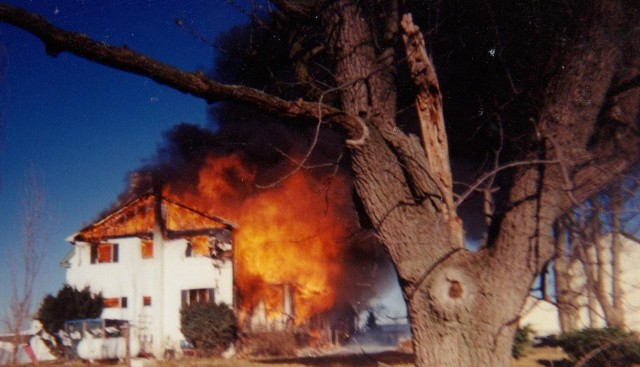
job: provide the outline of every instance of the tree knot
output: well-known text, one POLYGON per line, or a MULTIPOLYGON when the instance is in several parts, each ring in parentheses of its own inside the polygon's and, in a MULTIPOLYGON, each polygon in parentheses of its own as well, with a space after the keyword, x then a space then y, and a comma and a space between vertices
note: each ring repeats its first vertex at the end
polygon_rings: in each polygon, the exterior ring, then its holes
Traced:
POLYGON ((454 299, 461 298, 463 294, 463 289, 460 283, 461 282, 455 281, 457 280, 454 280, 450 281, 449 293, 449 297, 454 299))
POLYGON ((444 320, 462 322, 468 318, 475 302, 475 295, 477 292, 477 286, 474 279, 461 269, 449 267, 439 271, 432 279, 429 283, 429 301, 431 310, 440 318, 444 320))

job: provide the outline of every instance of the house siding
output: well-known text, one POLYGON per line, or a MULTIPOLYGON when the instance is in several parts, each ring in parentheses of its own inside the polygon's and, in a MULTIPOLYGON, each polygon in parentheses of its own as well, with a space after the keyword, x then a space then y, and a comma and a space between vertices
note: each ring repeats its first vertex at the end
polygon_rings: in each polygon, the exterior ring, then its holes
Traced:
POLYGON ((78 288, 90 287, 92 292, 101 292, 105 298, 118 297, 127 297, 127 307, 104 308, 102 318, 122 319, 129 320, 133 325, 133 335, 138 337, 144 350, 152 353, 157 357, 163 357, 165 349, 179 350, 179 344, 184 338, 180 331, 181 290, 189 289, 214 288, 215 303, 224 303, 231 306, 233 301, 233 270, 231 261, 216 261, 204 256, 186 257, 187 239, 153 241, 153 257, 143 258, 141 247, 142 239, 135 237, 107 240, 118 245, 118 262, 91 264, 91 245, 84 242, 75 242, 75 252, 69 261, 66 277, 67 283, 78 288), (144 297, 150 297, 151 305, 144 306, 144 297))

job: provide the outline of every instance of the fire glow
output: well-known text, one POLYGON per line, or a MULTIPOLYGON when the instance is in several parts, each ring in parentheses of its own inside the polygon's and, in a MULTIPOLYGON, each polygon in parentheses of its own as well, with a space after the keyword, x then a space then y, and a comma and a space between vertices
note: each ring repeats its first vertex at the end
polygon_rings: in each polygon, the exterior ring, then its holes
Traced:
POLYGON ((256 184, 257 168, 243 162, 238 154, 224 157, 208 157, 199 172, 199 181, 197 187, 166 186, 164 195, 208 214, 224 217, 238 225, 234 238, 236 273, 236 284, 240 296, 238 302, 240 322, 251 313, 261 302, 269 319, 285 313, 283 301, 285 289, 293 289, 293 321, 298 324, 321 312, 329 310, 334 304, 342 267, 340 262, 343 243, 348 236, 347 228, 351 225, 350 188, 345 178, 338 175, 328 174, 320 180, 317 176, 302 170, 267 188, 258 188, 256 184))

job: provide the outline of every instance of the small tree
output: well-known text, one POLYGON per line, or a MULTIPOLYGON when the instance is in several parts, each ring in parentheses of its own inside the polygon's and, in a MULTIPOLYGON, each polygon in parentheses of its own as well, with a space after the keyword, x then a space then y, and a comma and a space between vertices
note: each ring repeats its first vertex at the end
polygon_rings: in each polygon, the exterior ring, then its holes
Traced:
POLYGON ((192 343, 199 352, 205 355, 210 355, 217 354, 228 348, 235 339, 236 335, 236 319, 232 310, 225 304, 201 303, 194 303, 181 309, 181 331, 187 340, 192 343))
MULTIPOLYGON (((22 195, 22 208, 21 219, 22 241, 21 247, 22 253, 20 257, 21 263, 21 268, 14 267, 14 261, 10 261, 10 276, 11 292, 9 296, 9 306, 2 320, 4 328, 13 336, 12 340, 11 365, 17 365, 18 359, 19 347, 21 343, 21 331, 32 318, 32 305, 33 293, 46 251, 48 240, 48 226, 45 191, 42 180, 33 167, 27 175, 22 195)), ((14 253, 8 254, 13 259, 14 253)))
POLYGON ((89 286, 81 290, 69 285, 64 285, 58 292, 55 297, 50 294, 45 297, 42 302, 37 313, 36 317, 42 324, 44 329, 49 333, 56 336, 59 346, 61 341, 57 333, 59 330, 63 329, 65 321, 77 319, 94 318, 100 317, 104 306, 103 301, 103 296, 99 293, 91 293, 89 286))

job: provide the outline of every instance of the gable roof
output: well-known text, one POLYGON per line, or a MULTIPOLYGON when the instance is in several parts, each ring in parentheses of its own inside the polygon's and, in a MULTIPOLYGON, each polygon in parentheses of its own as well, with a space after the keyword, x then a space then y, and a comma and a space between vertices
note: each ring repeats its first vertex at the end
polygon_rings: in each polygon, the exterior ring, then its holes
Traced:
POLYGON ((67 240, 72 243, 79 241, 86 242, 98 242, 108 239, 126 237, 134 237, 151 238, 156 228, 161 230, 165 238, 175 238, 199 235, 212 235, 230 237, 230 232, 237 226, 223 219, 205 214, 185 205, 156 194, 149 193, 135 199, 101 219, 85 227, 78 232, 70 236, 67 240))

